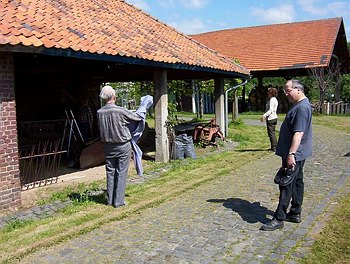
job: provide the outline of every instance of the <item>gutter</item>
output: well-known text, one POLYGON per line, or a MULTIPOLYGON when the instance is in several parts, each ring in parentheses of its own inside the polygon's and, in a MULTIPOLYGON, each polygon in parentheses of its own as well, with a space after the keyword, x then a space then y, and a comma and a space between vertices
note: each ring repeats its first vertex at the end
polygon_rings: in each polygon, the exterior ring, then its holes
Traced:
POLYGON ((98 60, 98 61, 118 63, 132 65, 142 66, 174 70, 183 70, 197 72, 204 72, 229 76, 224 78, 245 78, 247 74, 235 71, 235 72, 219 69, 213 68, 209 66, 205 66, 190 64, 183 62, 166 62, 150 60, 137 57, 130 57, 123 55, 118 54, 116 55, 105 54, 105 53, 100 54, 96 53, 84 52, 80 50, 76 51, 70 48, 65 49, 61 48, 32 47, 30 47, 19 45, 14 46, 7 44, 5 45, 0 45, 0 52, 26 53, 31 54, 40 54, 48 56, 61 57, 65 57, 79 59, 98 60))
MULTIPOLYGON (((244 79, 246 80, 242 83, 233 87, 232 87, 225 91, 225 137, 227 137, 228 133, 228 93, 233 90, 235 91, 238 88, 244 85, 248 82, 248 79, 244 79)), ((249 78, 250 80, 250 77, 249 78)))

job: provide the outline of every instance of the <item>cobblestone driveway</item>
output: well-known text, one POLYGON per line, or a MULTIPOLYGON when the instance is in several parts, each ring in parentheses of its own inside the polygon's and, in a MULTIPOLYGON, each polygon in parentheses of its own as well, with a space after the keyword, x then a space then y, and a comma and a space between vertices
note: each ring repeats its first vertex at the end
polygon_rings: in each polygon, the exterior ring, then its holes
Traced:
MULTIPOLYGON (((231 174, 197 188, 157 207, 145 210, 141 214, 119 221, 107 224, 102 228, 42 251, 33 254, 24 259, 20 263, 279 263, 294 263, 306 253, 313 240, 313 236, 322 226, 323 220, 332 209, 332 198, 350 192, 350 185, 347 179, 350 174, 350 157, 343 156, 350 151, 350 135, 340 132, 335 135, 333 129, 314 127, 314 156, 308 160, 305 166, 305 196, 303 210, 303 220, 301 224, 285 223, 284 229, 271 232, 259 231, 260 226, 269 220, 277 204, 278 198, 278 187, 273 184, 273 177, 280 164, 279 158, 272 153, 250 164, 231 174)), ((226 165, 234 167, 235 163, 226 165)))

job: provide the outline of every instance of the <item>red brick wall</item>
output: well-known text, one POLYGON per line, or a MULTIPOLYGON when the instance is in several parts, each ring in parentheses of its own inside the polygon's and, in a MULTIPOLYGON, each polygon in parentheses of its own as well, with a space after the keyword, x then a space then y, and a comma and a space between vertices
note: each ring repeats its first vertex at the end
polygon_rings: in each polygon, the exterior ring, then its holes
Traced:
POLYGON ((10 209, 16 209, 21 203, 21 191, 19 173, 18 155, 17 134, 16 109, 15 102, 14 72, 13 57, 12 53, 0 53, 0 212, 10 209))

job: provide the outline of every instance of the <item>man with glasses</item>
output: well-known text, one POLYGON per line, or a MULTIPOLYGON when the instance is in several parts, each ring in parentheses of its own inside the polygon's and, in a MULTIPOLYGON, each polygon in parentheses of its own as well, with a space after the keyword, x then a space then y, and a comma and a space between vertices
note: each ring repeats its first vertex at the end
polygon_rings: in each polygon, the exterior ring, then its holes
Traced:
POLYGON ((304 88, 299 80, 287 80, 285 87, 285 93, 292 106, 288 112, 281 126, 279 138, 276 150, 276 155, 280 156, 282 160, 282 167, 291 174, 288 175, 292 180, 286 184, 279 183, 279 188, 280 192, 279 199, 279 203, 275 212, 272 220, 261 227, 261 230, 269 231, 273 231, 284 227, 284 221, 296 223, 301 223, 301 208, 303 200, 304 189, 303 174, 303 167, 306 159, 312 155, 312 109, 309 101, 305 94, 304 88), (288 206, 291 202, 291 210, 287 213, 288 206))

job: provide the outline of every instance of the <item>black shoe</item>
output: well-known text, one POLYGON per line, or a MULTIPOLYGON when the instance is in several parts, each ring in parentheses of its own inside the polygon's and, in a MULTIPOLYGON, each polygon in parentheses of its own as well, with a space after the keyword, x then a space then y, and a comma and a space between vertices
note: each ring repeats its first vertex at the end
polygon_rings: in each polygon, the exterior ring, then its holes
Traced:
POLYGON ((286 214, 286 219, 284 220, 290 222, 295 223, 301 223, 301 214, 294 214, 290 212, 286 214))
POLYGON ((280 221, 274 218, 274 219, 267 223, 263 225, 260 229, 266 231, 273 231, 277 229, 280 229, 284 227, 284 225, 283 221, 280 221))

